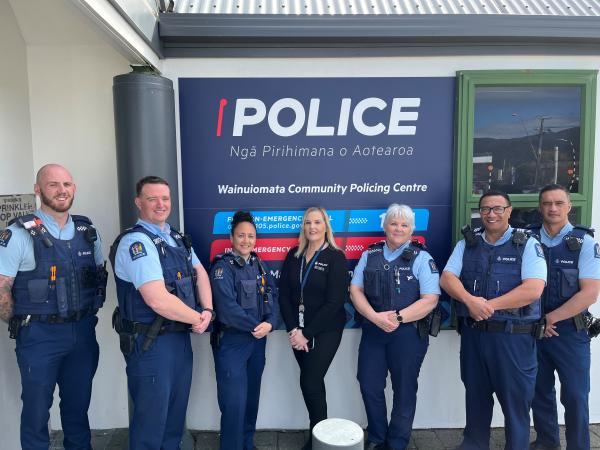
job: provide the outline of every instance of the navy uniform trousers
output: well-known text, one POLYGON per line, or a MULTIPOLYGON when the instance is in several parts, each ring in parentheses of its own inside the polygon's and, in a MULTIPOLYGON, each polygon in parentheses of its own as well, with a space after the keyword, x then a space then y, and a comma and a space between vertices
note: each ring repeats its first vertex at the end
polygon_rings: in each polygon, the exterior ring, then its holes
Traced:
POLYGON ((256 339, 249 332, 226 331, 222 334, 219 347, 213 346, 218 393, 218 402, 221 413, 220 450, 252 450, 254 446, 253 441, 258 411, 262 373, 265 365, 265 356, 266 338, 256 339))
POLYGON ((189 331, 170 332, 157 336, 152 345, 146 352, 141 351, 146 335, 137 335, 134 352, 125 357, 129 392, 131 396, 134 409, 130 426, 130 436, 131 450, 178 450, 185 423, 185 419, 191 383, 193 359, 189 331))
POLYGON ((567 450, 586 450, 590 448, 588 400, 590 388, 590 339, 586 330, 577 331, 572 320, 556 323, 559 336, 545 338, 538 342, 538 370, 535 394, 532 407, 534 423, 537 434, 537 442, 551 447, 560 445, 555 386, 555 370, 561 383, 560 399, 565 409, 565 415, 567 450))
POLYGON ((530 420, 529 412, 534 393, 537 369, 536 342, 532 334, 514 334, 502 332, 488 332, 474 329, 462 322, 460 326, 461 338, 460 358, 461 376, 466 392, 466 426, 464 430, 464 439, 460 449, 467 450, 489 450, 490 430, 494 404, 493 393, 495 393, 501 406, 505 422, 506 450, 524 450, 529 448, 530 420))
POLYGON ((91 395, 93 377, 98 366, 99 348, 96 340, 95 329, 98 320, 96 316, 88 316, 77 322, 52 324, 40 322, 32 322, 21 328, 16 340, 16 354, 22 382, 21 446, 23 450, 48 450, 50 444, 48 430, 49 410, 52 405, 55 386, 59 386, 61 421, 65 436, 64 443, 65 450, 91 450, 91 438, 88 419, 88 411, 91 395))
POLYGON ((416 406, 416 400, 418 385, 418 375, 428 347, 428 339, 421 339, 415 326, 410 323, 401 325, 393 332, 387 333, 370 322, 365 321, 362 328, 362 336, 359 348, 358 365, 358 378, 368 420, 368 440, 373 443, 380 444, 386 443, 394 449, 405 449, 409 443, 416 406), (393 403, 390 422, 388 426, 386 401, 384 393, 388 371, 390 372, 393 391, 393 403))

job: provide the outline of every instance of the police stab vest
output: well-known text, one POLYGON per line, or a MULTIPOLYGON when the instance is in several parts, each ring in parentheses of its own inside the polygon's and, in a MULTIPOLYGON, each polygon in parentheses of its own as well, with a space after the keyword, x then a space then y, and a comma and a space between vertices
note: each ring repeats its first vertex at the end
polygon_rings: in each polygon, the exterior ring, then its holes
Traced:
MULTIPOLYGON (((272 287, 268 283, 266 270, 260 258, 253 251, 250 256, 250 264, 247 264, 243 257, 235 254, 231 253, 220 254, 215 257, 213 261, 213 266, 221 261, 230 266, 234 278, 233 282, 237 296, 236 301, 246 312, 262 322, 267 315, 272 313, 273 305, 273 296, 272 287)), ((218 266, 215 270, 215 276, 219 275, 217 271, 228 270, 218 266)), ((225 311, 222 315, 226 315, 225 311)))
MULTIPOLYGON (((548 247, 542 244, 548 268, 548 275, 547 284, 543 294, 542 301, 543 309, 545 314, 554 310, 561 306, 579 291, 579 277, 578 262, 585 234, 594 235, 594 231, 581 225, 576 225, 570 232, 565 235, 559 244, 553 247, 548 247)), ((541 224, 530 228, 537 236, 540 236, 541 224)))
MULTIPOLYGON (((126 234, 138 232, 144 234, 149 237, 156 247, 160 260, 165 286, 170 293, 176 296, 184 303, 192 309, 201 310, 196 299, 196 277, 192 262, 192 250, 191 242, 187 236, 183 236, 177 231, 172 228, 170 234, 176 242, 176 247, 171 246, 161 237, 152 233, 142 226, 138 224, 119 235, 111 247, 110 259, 114 269, 116 252, 120 241, 126 234)), ((115 277, 118 303, 122 318, 134 322, 149 324, 153 322, 157 315, 144 301, 140 293, 131 282, 125 281, 118 277, 115 271, 115 277)))
POLYGON ((90 220, 85 216, 71 215, 75 229, 74 237, 70 240, 63 240, 53 237, 44 226, 42 220, 34 215, 27 215, 18 218, 12 222, 25 229, 32 238, 35 263, 35 270, 18 272, 13 283, 12 293, 14 300, 14 316, 34 314, 45 315, 57 315, 61 317, 68 317, 80 311, 97 310, 103 305, 106 293, 107 274, 104 267, 96 265, 94 255, 94 243, 97 239, 97 233, 90 220))
POLYGON ((413 271, 414 262, 421 250, 415 243, 409 244, 403 252, 393 261, 387 261, 383 254, 384 243, 380 242, 370 246, 368 250, 367 262, 363 272, 363 279, 364 293, 373 309, 377 312, 402 309, 412 304, 420 298, 420 287, 413 271))
MULTIPOLYGON (((460 278, 465 289, 472 295, 490 300, 503 295, 517 287, 522 283, 521 274, 522 257, 529 235, 525 230, 514 229, 511 239, 501 245, 495 246, 488 244, 482 238, 483 229, 477 229, 472 234, 472 239, 466 238, 460 278)), ((541 315, 539 299, 529 305, 519 308, 495 311, 489 320, 502 321, 520 321, 531 322, 539 319, 541 315)), ((459 317, 469 317, 468 308, 462 303, 456 301, 456 312, 459 317)))

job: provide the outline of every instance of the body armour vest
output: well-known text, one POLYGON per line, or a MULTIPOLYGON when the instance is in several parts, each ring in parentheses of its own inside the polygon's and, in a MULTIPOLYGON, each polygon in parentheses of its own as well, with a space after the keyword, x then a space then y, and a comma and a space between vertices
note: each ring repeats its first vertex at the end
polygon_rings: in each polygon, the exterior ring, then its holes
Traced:
POLYGON ((413 271, 414 262, 421 250, 412 242, 394 261, 387 261, 383 254, 384 243, 380 242, 369 246, 366 265, 363 274, 364 293, 373 309, 377 312, 402 309, 412 304, 420 298, 420 288, 419 283, 413 271))
POLYGON ((234 279, 233 281, 237 295, 236 301, 248 314, 260 321, 263 321, 267 315, 271 314, 273 309, 273 295, 272 288, 268 283, 266 270, 260 258, 253 251, 250 257, 252 262, 249 265, 241 256, 231 253, 221 254, 217 255, 213 261, 214 264, 222 260, 231 266, 234 279))
POLYGON ((106 293, 107 272, 104 267, 96 265, 94 255, 94 243, 97 239, 97 233, 90 220, 85 216, 71 215, 75 229, 74 237, 70 240, 63 240, 55 238, 48 232, 40 219, 34 215, 26 215, 19 218, 13 222, 24 228, 32 237, 35 263, 35 270, 18 272, 15 278, 12 290, 14 301, 14 312, 15 316, 34 314, 68 317, 80 311, 97 310, 103 305, 106 293))
MULTIPOLYGON (((529 236, 524 230, 515 229, 511 238, 502 245, 494 246, 485 242, 482 235, 482 229, 474 231, 472 240, 465 239, 465 248, 463 256, 463 264, 460 277, 464 287, 471 295, 484 298, 489 300, 503 295, 522 284, 521 273, 522 256, 529 236)), ((489 320, 502 321, 506 320, 531 322, 538 320, 541 316, 539 299, 529 305, 519 308, 495 311, 489 320)), ((468 308, 462 303, 456 301, 456 312, 459 317, 469 317, 468 308)))
MULTIPOLYGON (((139 232, 148 236, 157 248, 166 288, 170 293, 176 296, 189 307, 193 309, 201 310, 196 301, 196 276, 192 264, 192 246, 188 238, 171 228, 171 235, 178 246, 172 247, 159 236, 152 233, 139 224, 120 234, 111 247, 110 259, 114 269, 116 251, 123 236, 130 233, 139 232)), ((145 302, 133 283, 122 280, 115 274, 115 278, 117 290, 117 297, 120 311, 123 318, 130 321, 148 324, 153 322, 157 315, 145 302)))
MULTIPOLYGON (((548 247, 542 244, 548 269, 548 277, 547 284, 542 297, 542 305, 545 314, 558 308, 579 291, 579 277, 578 262, 585 234, 590 234, 593 238, 594 232, 590 229, 580 225, 576 225, 570 232, 565 235, 559 244, 553 247, 548 247)), ((540 236, 541 226, 535 226, 530 229, 538 236, 540 236)))

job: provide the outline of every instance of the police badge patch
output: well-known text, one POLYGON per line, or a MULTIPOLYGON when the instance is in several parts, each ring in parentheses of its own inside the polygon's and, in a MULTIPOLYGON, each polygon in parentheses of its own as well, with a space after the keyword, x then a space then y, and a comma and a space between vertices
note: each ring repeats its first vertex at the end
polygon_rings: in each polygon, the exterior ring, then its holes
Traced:
POLYGON ((433 259, 431 259, 428 261, 429 267, 430 269, 432 274, 435 273, 439 273, 439 271, 435 262, 433 259))
POLYGON ((147 255, 147 253, 144 246, 142 242, 137 241, 130 245, 129 251, 132 261, 134 261, 138 259, 147 255))
POLYGON ((12 232, 9 228, 4 230, 0 231, 0 246, 7 247, 8 243, 11 238, 12 234, 12 232))
POLYGON ((542 258, 546 258, 544 256, 544 253, 541 244, 537 243, 536 242, 535 247, 536 253, 538 257, 542 258))
POLYGON ((594 257, 596 258, 600 258, 600 245, 599 243, 595 243, 594 250, 594 257))

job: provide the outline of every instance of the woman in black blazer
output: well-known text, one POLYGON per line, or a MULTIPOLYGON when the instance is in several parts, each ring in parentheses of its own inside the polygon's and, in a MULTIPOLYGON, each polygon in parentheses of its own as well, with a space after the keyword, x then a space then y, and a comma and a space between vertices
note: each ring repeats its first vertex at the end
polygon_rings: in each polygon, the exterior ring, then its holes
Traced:
MULTIPOLYGON (((303 223, 299 237, 299 245, 290 250, 283 265, 279 288, 280 310, 289 335, 289 341, 300 368, 300 385, 309 416, 311 430, 319 422, 327 418, 327 408, 324 378, 340 343, 346 319, 344 304, 348 295, 349 278, 346 258, 335 242, 328 215, 324 209, 319 207, 311 207, 304 212, 303 223)), ((311 449, 310 439, 303 449, 311 449)))

